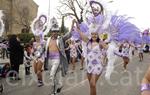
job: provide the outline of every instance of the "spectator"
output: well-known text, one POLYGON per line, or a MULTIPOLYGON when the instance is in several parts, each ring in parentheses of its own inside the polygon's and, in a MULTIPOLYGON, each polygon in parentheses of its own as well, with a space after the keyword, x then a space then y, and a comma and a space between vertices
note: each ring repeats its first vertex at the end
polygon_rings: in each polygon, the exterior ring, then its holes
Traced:
POLYGON ((33 60, 32 51, 32 46, 28 44, 25 46, 24 56, 24 60, 25 70, 25 74, 28 75, 30 74, 31 61, 33 60))
POLYGON ((146 44, 144 50, 142 50, 146 53, 150 52, 149 51, 149 46, 150 45, 146 44))
POLYGON ((18 74, 18 75, 16 75, 15 78, 16 80, 20 80, 19 76, 18 76, 19 75, 19 69, 20 64, 23 64, 23 57, 24 53, 23 48, 20 44, 20 40, 19 39, 16 35, 12 35, 10 39, 9 40, 9 44, 10 54, 10 58, 11 70, 15 71, 15 73, 12 74, 18 73, 17 74, 18 74))

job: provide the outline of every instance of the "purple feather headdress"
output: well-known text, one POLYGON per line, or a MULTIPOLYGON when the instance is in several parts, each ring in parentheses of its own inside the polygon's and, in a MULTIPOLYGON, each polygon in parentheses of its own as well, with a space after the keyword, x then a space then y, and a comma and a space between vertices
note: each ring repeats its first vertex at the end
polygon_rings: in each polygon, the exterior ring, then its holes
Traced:
POLYGON ((109 29, 110 27, 109 31, 111 35, 113 40, 122 41, 126 40, 128 41, 135 42, 140 41, 139 43, 143 42, 141 41, 143 40, 136 40, 141 38, 139 38, 140 36, 140 29, 135 26, 135 25, 128 21, 130 19, 128 16, 128 19, 125 15, 121 16, 120 16, 115 15, 111 17, 110 25, 109 29))
MULTIPOLYGON (((79 23, 79 27, 82 32, 87 36, 89 36, 88 30, 90 29, 88 27, 83 21, 80 25, 79 23)), ((80 35, 77 31, 75 26, 74 25, 72 32, 72 38, 76 40, 80 40, 80 38, 81 40, 80 35)))

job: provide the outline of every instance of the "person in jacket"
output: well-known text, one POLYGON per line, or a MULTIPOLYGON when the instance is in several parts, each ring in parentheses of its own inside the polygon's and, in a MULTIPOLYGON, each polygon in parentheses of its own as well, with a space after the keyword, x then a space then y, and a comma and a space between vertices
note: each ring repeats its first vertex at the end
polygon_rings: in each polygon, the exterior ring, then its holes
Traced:
POLYGON ((12 35, 10 39, 9 40, 10 55, 10 58, 11 70, 14 71, 13 76, 15 73, 15 78, 16 80, 20 80, 19 75, 19 68, 20 64, 23 64, 23 60, 24 52, 23 46, 21 46, 19 38, 18 39, 17 35, 12 35))
POLYGON ((59 32, 59 27, 56 19, 54 18, 52 18, 51 21, 52 26, 50 30, 51 34, 51 35, 47 40, 46 47, 45 51, 46 49, 46 60, 48 60, 48 64, 50 72, 50 78, 53 84, 56 88, 54 88, 54 93, 56 93, 60 92, 60 91, 62 87, 62 78, 57 79, 59 78, 57 76, 61 74, 62 74, 62 76, 66 75, 68 68, 68 63, 65 51, 64 42, 65 41, 69 38, 70 38, 71 34, 69 31, 66 35, 62 36, 60 36, 58 35, 60 31, 59 32), (54 81, 57 83, 58 84, 55 84, 54 81), (57 81, 57 82, 55 81, 56 79, 57 81))

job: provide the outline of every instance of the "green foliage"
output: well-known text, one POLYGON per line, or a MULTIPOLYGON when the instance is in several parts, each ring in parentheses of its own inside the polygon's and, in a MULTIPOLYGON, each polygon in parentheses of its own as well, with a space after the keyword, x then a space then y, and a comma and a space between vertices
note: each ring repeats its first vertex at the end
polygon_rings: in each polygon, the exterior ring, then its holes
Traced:
POLYGON ((18 36, 20 39, 22 43, 28 43, 31 39, 32 38, 35 36, 31 33, 20 33, 22 34, 18 34, 18 36))
MULTIPOLYGON (((34 35, 31 33, 20 33, 22 34, 17 34, 20 39, 21 43, 25 43, 23 44, 28 43, 29 43, 32 37, 33 39, 34 35)), ((11 34, 7 35, 7 37, 9 38, 13 35, 11 34)))
POLYGON ((60 29, 60 30, 62 34, 66 34, 69 30, 64 24, 65 23, 64 19, 65 17, 63 15, 62 19, 62 23, 60 29))

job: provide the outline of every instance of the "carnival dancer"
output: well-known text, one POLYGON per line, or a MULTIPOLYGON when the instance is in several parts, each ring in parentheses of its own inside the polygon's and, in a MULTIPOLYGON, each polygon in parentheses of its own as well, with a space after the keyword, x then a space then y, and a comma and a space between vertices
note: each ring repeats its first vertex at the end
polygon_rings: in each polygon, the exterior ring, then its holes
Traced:
POLYGON ((150 66, 145 74, 144 78, 142 79, 141 86, 141 95, 150 95, 150 80, 149 82, 150 78, 150 66))
POLYGON ((49 31, 51 34, 51 35, 48 39, 46 45, 46 60, 48 60, 48 63, 50 71, 50 79, 52 82, 52 86, 54 87, 52 95, 53 94, 59 93, 61 89, 63 86, 62 82, 62 78, 61 76, 65 76, 67 72, 68 68, 68 63, 67 58, 65 53, 64 42, 65 41, 69 38, 71 37, 71 33, 69 32, 65 35, 64 36, 60 36, 58 35, 60 31, 59 28, 58 23, 56 19, 57 18, 52 18, 51 21, 51 27, 49 31), (58 75, 60 75, 59 79, 58 80, 58 75))
POLYGON ((100 41, 97 29, 97 25, 95 24, 91 24, 89 28, 89 32, 91 33, 91 39, 90 39, 81 32, 79 28, 77 29, 80 34, 81 37, 84 42, 86 42, 87 46, 87 47, 86 51, 87 50, 85 58, 86 65, 87 75, 90 87, 90 95, 96 95, 96 85, 97 81, 102 73, 103 69, 103 57, 104 59, 102 51, 104 48, 104 43, 101 41, 100 41))
POLYGON ((139 59, 140 62, 143 61, 143 45, 141 44, 137 46, 138 54, 139 54, 139 58, 140 60, 139 59))
MULTIPOLYGON (((81 40, 78 40, 76 42, 77 45, 76 45, 76 48, 77 48, 77 59, 81 63, 80 65, 82 66, 80 66, 80 70, 83 70, 84 69, 84 62, 83 63, 81 61, 82 61, 82 57, 84 56, 82 54, 83 51, 82 51, 82 44, 81 44, 81 40)), ((83 60, 84 61, 84 60, 83 60)))
MULTIPOLYGON (((93 23, 95 23, 101 25, 102 25, 102 24, 104 21, 104 8, 102 4, 94 0, 90 0, 89 4, 87 5, 90 5, 86 8, 88 9, 88 7, 90 7, 92 11, 87 11, 85 7, 85 12, 82 14, 86 15, 87 14, 85 13, 90 12, 90 15, 86 16, 88 17, 85 16, 84 20, 85 19, 83 22, 80 23, 79 21, 79 26, 82 33, 83 31, 84 35, 88 36, 90 38, 88 30, 89 30, 89 27, 88 26, 93 23)), ((87 52, 86 47, 86 43, 85 42, 81 40, 82 50, 81 62, 81 66, 80 70, 83 70, 84 69, 83 65, 86 54, 86 50, 87 52)))
POLYGON ((44 85, 43 83, 42 72, 43 70, 42 69, 44 62, 44 57, 45 59, 44 52, 44 42, 41 42, 40 37, 39 36, 35 36, 36 42, 33 43, 33 50, 34 54, 33 52, 34 56, 34 62, 33 67, 34 65, 34 71, 37 76, 38 80, 38 87, 40 87, 44 85))
POLYGON ((126 41, 123 43, 122 52, 123 63, 124 61, 123 66, 125 71, 127 68, 127 66, 130 60, 129 57, 130 47, 131 47, 128 41, 126 41))
POLYGON ((44 16, 46 15, 41 15, 35 19, 34 20, 31 26, 32 27, 32 31, 35 37, 35 42, 33 42, 33 51, 34 63, 33 65, 35 74, 37 75, 38 83, 38 87, 40 87, 44 85, 43 83, 42 70, 43 72, 42 68, 44 63, 45 56, 44 54, 46 53, 44 51, 45 47, 44 34, 43 32, 45 31, 43 31, 45 27, 44 26, 47 20, 48 19, 44 16))
MULTIPOLYGON (((71 29, 72 33, 71 31, 71 37, 69 47, 65 49, 70 49, 70 58, 71 56, 70 60, 72 65, 72 69, 71 73, 74 73, 75 67, 75 63, 79 52, 81 54, 79 47, 80 43, 75 42, 78 40, 80 41, 80 36, 78 32, 75 31, 77 31, 76 28, 78 26, 72 25, 71 29)), ((81 66, 80 70, 83 70, 83 61, 82 63, 83 59, 81 57, 81 66)), ((82 29, 83 27, 83 22, 82 24, 82 29)))
POLYGON ((70 62, 72 65, 72 69, 71 73, 74 73, 75 69, 75 63, 77 59, 77 48, 78 48, 77 44, 76 44, 74 39, 72 37, 70 40, 69 47, 65 49, 69 49, 70 51, 70 62))
MULTIPOLYGON (((84 41, 82 41, 79 34, 80 33, 76 32, 76 28, 75 30, 76 26, 74 24, 72 30, 71 28, 72 32, 72 38, 77 41, 80 41, 81 40, 81 41, 80 44, 81 42, 82 50, 80 50, 81 48, 77 48, 77 50, 80 54, 81 56, 80 60, 81 58, 80 62, 81 66, 80 70, 83 70, 84 68, 84 55, 85 57, 84 52, 86 52, 86 45, 84 41)), ((80 23, 79 26, 81 31, 86 35, 88 35, 88 28, 87 24, 83 22, 78 22, 80 23)))

